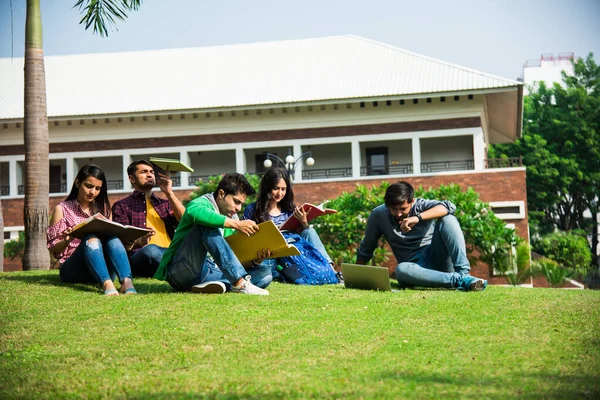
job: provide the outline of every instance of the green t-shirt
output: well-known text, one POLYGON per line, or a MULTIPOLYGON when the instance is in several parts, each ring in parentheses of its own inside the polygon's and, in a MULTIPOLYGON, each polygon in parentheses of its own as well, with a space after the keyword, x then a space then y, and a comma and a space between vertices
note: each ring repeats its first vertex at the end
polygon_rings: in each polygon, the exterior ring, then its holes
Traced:
MULTIPOLYGON (((212 193, 208 193, 198 198, 193 200, 188 204, 184 213, 179 223, 171 244, 166 251, 163 256, 154 278, 161 280, 166 280, 167 276, 167 267, 192 228, 196 225, 200 225, 209 227, 222 229, 223 236, 225 237, 235 232, 232 228, 223 228, 227 217, 224 215, 220 214, 212 193)), ((237 215, 234 215, 234 219, 237 219, 237 215)))

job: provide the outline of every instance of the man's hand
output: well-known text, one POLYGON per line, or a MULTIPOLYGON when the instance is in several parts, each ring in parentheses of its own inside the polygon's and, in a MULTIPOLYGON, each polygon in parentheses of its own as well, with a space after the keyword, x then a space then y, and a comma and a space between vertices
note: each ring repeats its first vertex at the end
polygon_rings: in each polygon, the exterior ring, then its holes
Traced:
POLYGON ((254 259, 253 262, 256 265, 261 264, 265 259, 270 258, 271 258, 272 254, 273 254, 270 249, 263 249, 257 252, 257 258, 254 259))
POLYGON ((402 220, 400 224, 400 230, 405 233, 411 231, 413 226, 415 225, 419 222, 419 218, 414 216, 413 217, 409 217, 402 220))
POLYGON ((170 174, 168 170, 167 171, 167 175, 159 172, 156 172, 157 183, 160 189, 163 193, 167 194, 172 192, 172 181, 170 178, 170 174))
POLYGON ((233 229, 239 231, 248 236, 251 236, 258 232, 259 228, 257 224, 252 220, 239 220, 241 221, 234 220, 233 229))
POLYGON ((135 247, 143 247, 147 245, 151 239, 151 237, 155 235, 156 231, 152 228, 151 232, 148 233, 140 238, 139 238, 134 241, 132 241, 124 243, 124 248, 128 251, 132 250, 135 247))

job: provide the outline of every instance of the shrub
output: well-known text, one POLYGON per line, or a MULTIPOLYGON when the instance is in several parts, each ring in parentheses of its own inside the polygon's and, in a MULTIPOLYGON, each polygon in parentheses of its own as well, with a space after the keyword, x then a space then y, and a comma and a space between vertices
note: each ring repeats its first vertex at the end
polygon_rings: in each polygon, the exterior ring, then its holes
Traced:
POLYGON ((550 286, 556 287, 561 285, 565 281, 568 276, 569 272, 566 268, 563 268, 559 265, 555 261, 548 258, 542 258, 534 262, 541 271, 541 272, 546 278, 550 286))
POLYGON ((25 232, 19 232, 18 238, 10 241, 4 244, 4 257, 8 258, 12 260, 16 258, 22 258, 23 256, 25 241, 25 232))
POLYGON ((544 256, 555 261, 559 264, 565 267, 574 274, 580 276, 585 276, 590 268, 592 259, 590 247, 584 232, 580 231, 570 231, 568 232, 557 232, 544 236, 539 240, 533 243, 533 250, 544 256))

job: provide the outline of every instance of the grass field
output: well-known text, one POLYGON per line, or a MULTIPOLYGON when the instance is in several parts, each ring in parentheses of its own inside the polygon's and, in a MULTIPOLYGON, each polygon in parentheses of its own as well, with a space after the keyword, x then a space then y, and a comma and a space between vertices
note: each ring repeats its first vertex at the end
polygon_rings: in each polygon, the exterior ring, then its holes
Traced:
POLYGON ((148 279, 135 280, 139 295, 105 298, 94 285, 61 285, 56 271, 0 274, 0 399, 21 398, 449 398, 600 398, 600 291, 493 287, 478 293, 437 290, 410 290, 388 293, 348 290, 340 286, 308 287, 272 284, 270 296, 204 295, 172 292, 167 283, 148 279))

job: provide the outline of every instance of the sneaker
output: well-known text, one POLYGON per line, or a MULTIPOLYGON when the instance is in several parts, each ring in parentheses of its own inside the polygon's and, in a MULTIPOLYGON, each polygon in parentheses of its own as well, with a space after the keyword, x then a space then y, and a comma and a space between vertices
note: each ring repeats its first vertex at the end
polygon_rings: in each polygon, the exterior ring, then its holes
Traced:
POLYGON ((250 276, 246 276, 242 282, 239 286, 233 286, 232 284, 231 290, 233 293, 237 293, 255 295, 269 295, 269 292, 266 290, 258 287, 251 283, 250 276))
POLYGON ((458 290, 467 291, 480 291, 484 290, 487 286, 488 282, 485 280, 468 275, 464 275, 459 282, 458 290))
POLYGON ((341 271, 337 271, 336 274, 337 280, 338 278, 339 283, 344 283, 344 279, 341 271))
POLYGON ((209 281, 192 286, 191 290, 193 293, 214 294, 222 294, 226 292, 226 288, 223 282, 217 281, 209 281))

